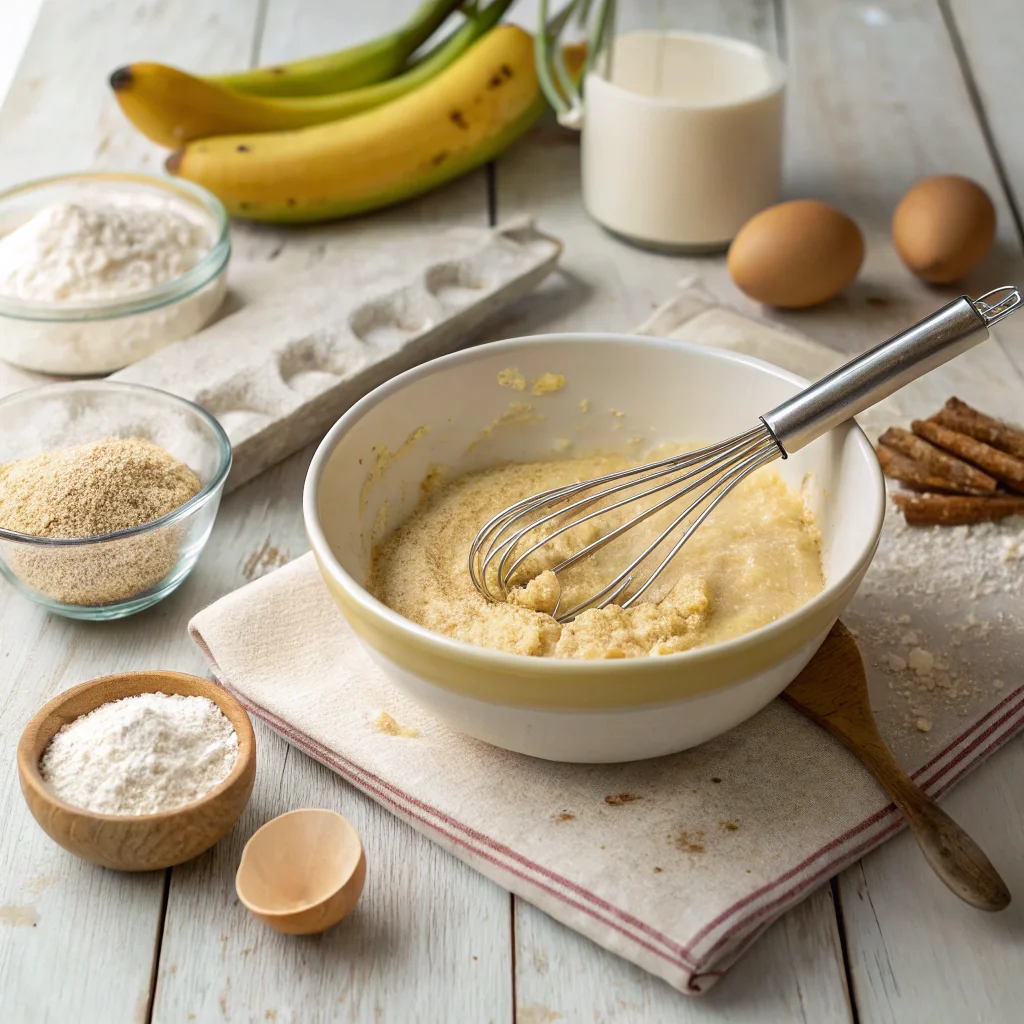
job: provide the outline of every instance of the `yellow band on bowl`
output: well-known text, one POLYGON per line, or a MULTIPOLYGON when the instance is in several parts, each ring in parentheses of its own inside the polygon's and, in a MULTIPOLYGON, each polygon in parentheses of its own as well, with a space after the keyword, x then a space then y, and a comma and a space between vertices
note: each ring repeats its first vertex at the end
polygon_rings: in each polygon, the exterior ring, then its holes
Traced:
POLYGON ((793 615, 786 628, 764 637, 761 629, 735 641, 676 654, 629 660, 630 672, 623 673, 623 661, 572 661, 499 654, 441 637, 425 637, 412 626, 403 628, 349 594, 318 561, 318 566, 334 600, 357 635, 368 646, 404 670, 452 693, 500 705, 571 710, 588 710, 641 707, 683 700, 743 681, 785 660, 830 629, 836 618, 836 609, 843 607, 861 580, 851 579, 843 593, 815 608, 808 607, 793 615))

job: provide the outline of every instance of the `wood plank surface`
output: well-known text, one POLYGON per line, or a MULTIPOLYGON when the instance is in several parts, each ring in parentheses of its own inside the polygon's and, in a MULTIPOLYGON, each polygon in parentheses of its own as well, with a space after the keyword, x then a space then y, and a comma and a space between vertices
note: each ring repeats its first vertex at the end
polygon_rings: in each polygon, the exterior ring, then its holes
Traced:
MULTIPOLYGON (((189 1020, 274 1021, 284 1024, 312 1021, 502 1021, 512 1017, 511 903, 508 894, 439 848, 256 722, 259 767, 253 799, 232 835, 208 855, 173 872, 160 960, 153 1021, 168 1024, 189 1020), (360 832, 368 862, 367 885, 353 918, 321 937, 305 938, 278 935, 252 919, 235 897, 234 874, 246 839, 274 815, 303 806, 331 807, 346 815, 360 832)), ((306 550, 299 502, 311 448, 247 485, 226 501, 201 570, 220 596, 306 550)), ((397 235, 418 225, 487 224, 487 178, 482 170, 426 197, 378 215, 326 227, 293 231, 237 225, 233 234, 242 259, 278 258, 283 248, 308 264, 321 261, 354 240, 397 235)), ((365 5, 318 0, 269 0, 258 58, 263 63, 278 62, 362 41, 399 24, 414 5, 403 0, 365 5)), ((199 655, 191 649, 185 656, 193 672, 205 670, 199 655)), ((205 597, 189 603, 193 612, 211 602, 205 597)))
POLYGON ((91 168, 126 168, 158 172, 163 153, 133 129, 114 102, 107 82, 111 71, 134 60, 158 59, 202 72, 249 63, 260 0, 220 0, 215 4, 194 0, 124 2, 120 0, 46 0, 0 114, 0 188, 33 178, 91 168))
POLYGON ((1024 831, 1024 802, 1021 781, 1024 776, 1024 743, 1018 738, 955 788, 943 801, 944 808, 983 846, 1011 890, 1015 902, 999 914, 979 913, 953 897, 929 871, 910 835, 904 832, 842 875, 840 885, 855 997, 862 1022, 893 1024, 931 1024, 976 1021, 988 1024, 1009 1024, 1022 1018, 1021 938, 1024 933, 1024 853, 1021 842, 1024 831))
MULTIPOLYGON (((0 696, 0 748, 4 753, 0 775, 0 816, 4 823, 0 860, 0 1017, 6 1021, 135 1021, 146 1019, 165 880, 163 874, 124 876, 85 864, 56 847, 30 818, 15 777, 14 751, 22 726, 43 702, 61 690, 97 675, 136 668, 177 666, 188 645, 183 632, 192 607, 199 607, 203 591, 190 581, 172 601, 124 623, 92 625, 48 616, 5 584, 0 585, 0 658, 3 686, 0 696)), ((248 59, 258 0, 224 0, 214 12, 201 0, 128 5, 102 0, 51 0, 43 8, 0 115, 0 184, 91 166, 153 166, 156 152, 127 125, 110 98, 106 78, 116 65, 147 53, 209 69, 248 59)))
POLYGON ((538 1024, 555 1021, 571 1024, 665 1024, 708 1024, 725 1021, 735 1024, 784 1024, 800 1020, 809 1024, 844 1024, 852 1019, 845 986, 842 957, 830 890, 826 885, 776 923, 705 997, 687 998, 657 978, 603 950, 517 899, 516 926, 516 1024, 538 1024))
POLYGON ((6 96, 28 41, 34 28, 41 4, 41 0, 21 0, 16 4, 8 4, 3 13, 3 30, 0 34, 0 106, 6 96))
MULTIPOLYGON (((888 222, 895 203, 915 179, 934 173, 964 173, 984 184, 998 207, 1000 226, 997 248, 963 285, 970 294, 1007 282, 1024 283, 1020 247, 1007 201, 986 147, 937 4, 929 0, 868 8, 839 2, 788 0, 785 12, 792 83, 787 158, 789 191, 832 201, 859 220, 868 241, 868 257, 859 283, 844 297, 806 316, 795 314, 780 318, 844 349, 861 347, 894 316, 909 322, 960 289, 933 289, 916 282, 899 262, 888 240, 888 222)), ((992 918, 964 908, 937 883, 908 835, 899 836, 839 878, 855 1000, 861 1022, 1016 1020, 1024 977, 1004 968, 1020 929, 1020 896, 1024 889, 1017 824, 1024 813, 1024 792, 1018 783, 1023 744, 1019 738, 949 796, 948 809, 972 833, 1001 871, 1019 903, 992 918)), ((997 329, 1002 351, 990 342, 916 385, 941 394, 959 374, 973 373, 978 402, 1019 419, 1020 379, 1007 379, 1024 352, 1024 319, 1012 318, 997 329)))
MULTIPOLYGON (((334 1020, 362 1022, 508 1019, 512 1011, 509 895, 434 845, 256 721, 258 770, 254 796, 232 834, 211 852, 172 872, 153 1018, 155 1022, 272 1020, 284 1024, 334 1020), (254 920, 237 900, 233 881, 244 843, 256 828, 279 813, 305 806, 329 807, 343 813, 360 832, 369 866, 365 891, 355 913, 343 925, 320 937, 302 938, 280 935, 254 920)), ((307 465, 313 453, 309 448, 228 497, 206 554, 189 584, 194 590, 171 598, 192 611, 306 550, 299 499, 307 465)), ((186 639, 176 657, 176 667, 202 673, 205 665, 186 639)))
MULTIPOLYGON (((896 258, 889 239, 889 219, 899 197, 919 176, 950 171, 968 174, 989 188, 1001 216, 997 251, 964 284, 975 295, 1005 280, 1024 283, 1018 245, 1007 203, 974 115, 936 6, 930 0, 896 7, 807 2, 784 4, 781 26, 791 71, 787 118, 785 197, 814 196, 834 203, 856 218, 866 236, 868 255, 860 280, 843 296, 812 311, 787 313, 766 309, 740 295, 728 278, 721 259, 681 260, 634 251, 617 244, 587 220, 565 185, 579 158, 572 136, 553 128, 535 134, 535 145, 512 152, 497 163, 499 215, 518 207, 538 209, 567 242, 562 281, 547 287, 547 308, 525 303, 508 316, 507 335, 570 327, 628 330, 682 276, 695 274, 714 295, 746 312, 786 324, 842 351, 853 352, 869 347, 931 311, 961 289, 934 289, 917 282, 896 258)), ((979 403, 1019 419, 1020 380, 1006 355, 1023 352, 1024 321, 1010 320, 997 331, 1004 348, 989 344, 963 358, 944 375, 914 386, 942 403, 952 385, 971 390, 979 403)), ((936 1006, 941 1003, 949 968, 929 946, 936 922, 889 954, 899 983, 929 979, 936 1006)), ((874 862, 892 847, 902 852, 899 886, 918 900, 933 900, 935 883, 909 837, 901 837, 864 863, 870 879, 874 862)), ((966 821, 1002 869, 1013 863, 1012 853, 990 822, 1006 809, 991 806, 986 813, 966 821)), ((673 26, 740 33, 749 16, 723 26, 703 17, 701 4, 675 12, 673 26)), ((990 788, 1008 785, 1004 755, 967 782, 979 800, 990 788)), ((847 939, 859 956, 858 967, 881 954, 859 918, 847 924, 847 939)), ((700 1005, 711 1007, 749 970, 752 990, 756 947, 700 1005)), ((981 974, 959 987, 958 1011, 966 1020, 986 984, 981 974)), ((547 921, 548 952, 580 940, 547 921)), ((537 981, 518 970, 517 1006, 530 1005, 525 986, 537 981)), ((916 1019, 913 999, 900 1003, 901 1019, 916 1019)), ((968 977, 979 963, 962 944, 968 977)), ((943 934, 941 943, 960 949, 958 938, 943 934)), ((909 921, 915 920, 909 899, 901 906, 909 921)), ((586 999, 568 1014, 585 1016, 586 999)), ((604 991, 601 984, 591 984, 584 992, 604 991)))
POLYGON ((989 142, 996 154, 1015 205, 1018 232, 1024 230, 1022 211, 1024 200, 1024 136, 1020 121, 1020 85, 1021 55, 1024 51, 1024 13, 1018 0, 939 0, 954 42, 959 44, 961 66, 990 135, 989 142))
MULTIPOLYGON (((865 6, 809 0, 787 0, 785 7, 790 71, 787 115, 785 188, 789 197, 812 197, 836 204, 856 220, 865 234, 866 260, 858 280, 841 297, 814 309, 772 315, 843 351, 856 351, 897 331, 962 292, 977 295, 1000 284, 1024 282, 1024 263, 1011 212, 975 114, 936 0, 907 0, 899 5, 865 6), (942 173, 962 174, 977 180, 989 193, 998 209, 999 229, 996 245, 979 267, 955 286, 936 287, 919 282, 901 263, 891 243, 890 220, 898 200, 919 178, 942 173)), ((1012 317, 997 329, 1007 355, 1020 366, 1024 343, 1024 320, 1012 317)))
MULTIPOLYGON (((306 1020, 329 1005, 353 1020, 405 1019, 395 994, 407 993, 423 1007, 424 1019, 503 1019, 511 1015, 509 897, 257 725, 260 771, 256 793, 243 821, 218 849, 175 873, 170 892, 154 1020, 255 1019, 306 1020), (243 841, 268 817, 310 802, 342 808, 360 829, 372 864, 366 894, 353 928, 334 932, 326 941, 283 939, 252 922, 234 897, 233 876, 243 841), (340 953, 350 973, 336 970, 340 953)), ((135 59, 160 59, 203 71, 247 65, 255 45, 259 5, 253 1, 211 5, 51 1, 45 8, 0 119, 0 177, 5 185, 32 176, 91 166, 158 167, 161 153, 132 131, 110 98, 105 78, 116 65, 135 59), (64 119, 72 128, 65 134, 46 129, 64 119)), ((82 864, 53 846, 29 817, 17 789, 12 757, 6 760, 3 805, 9 841, 0 845, 4 914, 0 918, 0 973, 24 980, 0 996, 3 1020, 146 1020, 160 922, 164 875, 125 877, 82 864)), ((21 725, 48 696, 69 685, 105 672, 154 666, 201 672, 204 668, 184 633, 189 616, 204 605, 305 549, 299 504, 308 451, 226 500, 216 529, 195 573, 173 597, 149 612, 117 624, 98 626, 48 618, 7 587, 0 588, 0 640, 5 658, 3 746, 13 752, 21 725)), ((276 257, 283 240, 319 261, 353 232, 400 231, 410 223, 487 223, 486 179, 482 172, 414 205, 348 226, 291 233, 243 227, 234 230, 235 262, 276 257)), ((276 55, 309 53, 329 38, 357 42, 345 28, 351 5, 307 4, 312 37, 278 40, 276 55)), ((405 11, 377 4, 378 29, 405 11)))
MULTIPOLYGON (((168 601, 130 620, 97 626, 49 617, 0 585, 0 745, 6 753, 0 783, 0 1020, 7 1021, 500 1021, 841 1021, 852 1020, 831 893, 822 889, 772 927, 706 999, 691 1000, 544 916, 490 884, 257 724, 258 785, 241 823, 213 852, 172 872, 164 911, 165 875, 123 876, 83 864, 54 846, 30 819, 17 788, 12 755, 22 724, 47 697, 88 677, 134 667, 203 671, 184 631, 192 612, 306 549, 298 503, 308 450, 228 497, 196 573, 168 601), (351 818, 363 836, 369 867, 367 890, 353 919, 320 939, 283 938, 252 921, 234 897, 233 878, 242 844, 263 820, 301 805, 332 806, 351 818)), ((966 284, 974 292, 1024 276, 1014 218, 971 102, 968 81, 975 81, 1008 182, 1024 196, 1024 146, 1015 115, 1024 17, 1016 0, 950 0, 951 19, 970 65, 966 83, 937 0, 907 0, 899 5, 853 5, 834 0, 701 0, 686 5, 644 0, 621 3, 620 26, 655 25, 726 32, 787 52, 792 65, 788 102, 786 194, 833 201, 861 222, 869 247, 864 273, 848 294, 808 313, 770 314, 735 292, 720 259, 669 258, 625 247, 588 220, 579 203, 577 141, 548 122, 496 163, 497 216, 528 210, 567 244, 562 274, 491 327, 488 338, 564 328, 630 330, 686 276, 696 273, 716 296, 747 311, 787 323, 847 352, 863 349, 938 306, 950 292, 921 286, 898 262, 888 242, 888 216, 902 192, 919 176, 947 171, 970 174, 989 189, 1001 214, 999 248, 966 284)), ((204 71, 285 59, 360 40, 400 21, 415 0, 358 4, 336 0, 174 0, 47 0, 0 118, 0 186, 44 174, 93 166, 158 168, 160 153, 132 131, 109 97, 105 76, 121 62, 157 58, 204 71)), ((860 1022, 1015 1021, 1024 991, 1020 960, 1024 743, 1019 740, 952 792, 946 806, 981 842, 1019 898, 1006 914, 988 918, 959 905, 931 877, 908 835, 893 840, 840 878, 846 942, 860 1022)), ((234 231, 236 261, 275 259, 285 244, 315 262, 352 239, 426 223, 486 223, 487 175, 479 172, 415 203, 349 224, 291 232, 242 226, 234 231)), ((1010 416, 1020 382, 1005 383, 1012 361, 1024 368, 1024 320, 1012 319, 998 332, 1002 345, 979 348, 964 373, 978 391, 964 396, 1010 416)), ((514 17, 532 31, 536 4, 519 2, 514 17)))
MULTIPOLYGON (((778 922, 705 998, 690 1000, 630 964, 602 950, 522 901, 516 899, 516 1021, 665 1021, 780 1021, 799 1020, 837 1022, 851 1019, 838 933, 830 896, 824 890, 778 922)), ((496 338, 564 329, 631 331, 671 294, 679 279, 696 273, 706 280, 711 268, 716 292, 723 287, 734 297, 722 271, 722 258, 686 259, 641 251, 614 239, 588 218, 579 201, 579 149, 576 135, 558 128, 550 119, 495 164, 498 218, 529 210, 566 243, 561 269, 532 296, 501 317, 491 336, 496 338)), ((731 34, 777 51, 779 37, 772 4, 758 0, 705 1, 674 6, 654 0, 620 5, 619 30, 656 26, 731 34)), ((512 19, 532 31, 535 25, 535 4, 517 4, 512 19)))
POLYGON ((50 841, 31 817, 20 792, 14 756, 21 729, 42 703, 62 690, 94 676, 153 664, 148 657, 140 661, 137 644, 109 645, 115 630, 102 626, 96 629, 51 618, 4 583, 0 588, 0 663, 3 683, 0 693, 0 817, 4 823, 0 843, 0 1020, 65 1022, 73 1011, 89 1022, 110 1019, 126 1021, 144 1018, 149 997, 151 966, 157 941, 164 874, 121 875, 82 862, 50 841))

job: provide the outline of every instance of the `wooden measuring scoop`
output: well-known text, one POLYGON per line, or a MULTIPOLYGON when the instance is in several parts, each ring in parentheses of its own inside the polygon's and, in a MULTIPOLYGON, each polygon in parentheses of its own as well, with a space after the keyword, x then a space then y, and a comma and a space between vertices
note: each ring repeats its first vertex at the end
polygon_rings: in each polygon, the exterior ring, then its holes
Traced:
POLYGON ((849 630, 838 621, 811 662, 782 695, 794 706, 842 741, 868 768, 904 815, 928 863, 947 887, 960 898, 975 907, 987 911, 1003 910, 1012 899, 1004 882, 979 846, 929 797, 904 772, 884 744, 873 718, 862 657, 849 630))

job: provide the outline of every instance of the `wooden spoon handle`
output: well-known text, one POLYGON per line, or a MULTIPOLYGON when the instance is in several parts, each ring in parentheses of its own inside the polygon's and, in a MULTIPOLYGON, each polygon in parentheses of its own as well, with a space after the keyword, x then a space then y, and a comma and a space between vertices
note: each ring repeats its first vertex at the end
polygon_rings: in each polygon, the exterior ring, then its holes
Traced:
POLYGON ((958 824, 915 784, 899 765, 878 734, 872 721, 869 730, 864 728, 857 742, 839 730, 831 729, 864 763, 903 813, 923 854, 939 878, 955 895, 976 908, 988 911, 1000 911, 1010 903, 1011 895, 1005 883, 982 850, 958 824))
POLYGON ((784 692, 783 697, 839 739, 864 763, 903 813, 925 857, 939 878, 960 898, 981 910, 996 911, 1007 907, 1011 895, 1002 879, 978 845, 908 777, 893 757, 879 734, 872 711, 862 661, 853 637, 843 625, 837 622, 812 662, 784 692))
POLYGON ((897 766, 902 778, 897 786, 891 787, 876 773, 879 779, 903 812, 922 852, 937 875, 954 894, 976 908, 987 911, 1000 911, 1011 902, 1011 895, 1005 883, 980 847, 947 813, 917 787, 897 766))

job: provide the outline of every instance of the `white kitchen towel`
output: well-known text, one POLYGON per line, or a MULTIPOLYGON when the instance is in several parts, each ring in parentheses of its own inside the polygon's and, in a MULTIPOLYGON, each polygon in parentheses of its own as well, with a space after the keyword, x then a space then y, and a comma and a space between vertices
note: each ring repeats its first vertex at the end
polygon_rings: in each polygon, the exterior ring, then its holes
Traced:
MULTIPOLYGON (((225 597, 196 616, 189 628, 218 680, 270 727, 476 869, 569 926, 689 993, 703 992, 784 911, 901 827, 903 822, 872 778, 839 743, 780 700, 724 736, 680 755, 620 765, 574 765, 546 762, 500 750, 448 730, 391 687, 335 608, 309 554, 225 597)), ((939 794, 1024 726, 1024 668, 1013 656, 1024 611, 1015 559, 1024 556, 1024 521, 949 530, 907 530, 891 514, 876 563, 845 620, 859 635, 880 726, 890 744, 927 792, 939 794)), ((745 351, 809 375, 827 371, 839 358, 824 347, 718 306, 698 291, 686 289, 653 316, 645 331, 745 351)), ((991 352, 944 382, 970 400, 972 386, 1000 372, 991 352)))

